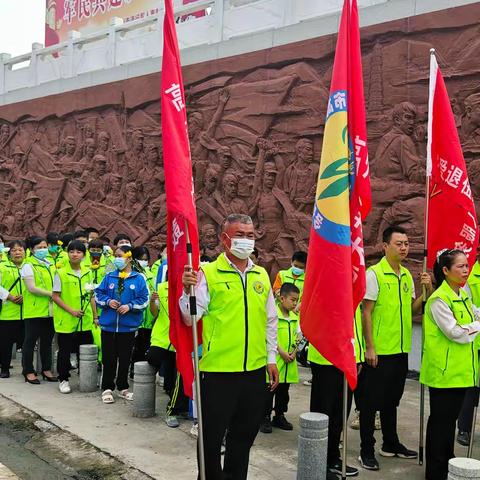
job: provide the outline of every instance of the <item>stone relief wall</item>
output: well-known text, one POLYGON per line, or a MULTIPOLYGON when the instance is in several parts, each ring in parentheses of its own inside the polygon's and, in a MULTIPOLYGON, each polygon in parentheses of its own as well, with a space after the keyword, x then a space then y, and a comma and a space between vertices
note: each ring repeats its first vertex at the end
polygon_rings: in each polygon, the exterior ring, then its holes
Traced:
MULTIPOLYGON (((223 217, 232 212, 248 213, 254 218, 262 263, 273 271, 288 265, 294 249, 307 249, 335 42, 334 35, 184 68, 190 137, 202 251, 211 256, 219 252, 217 233, 223 217)), ((120 231, 129 233, 137 244, 145 244, 156 251, 166 239, 165 195, 160 125, 159 75, 152 75, 0 108, 0 230, 8 239, 51 230, 64 232, 93 225, 110 238, 120 231)), ((476 201, 480 202, 480 10, 476 4, 362 29, 362 46, 372 184, 373 208, 365 226, 367 260, 376 257, 383 227, 395 222, 404 225, 410 233, 413 263, 420 262, 423 250, 423 226, 429 49, 434 46, 449 89, 476 201)))

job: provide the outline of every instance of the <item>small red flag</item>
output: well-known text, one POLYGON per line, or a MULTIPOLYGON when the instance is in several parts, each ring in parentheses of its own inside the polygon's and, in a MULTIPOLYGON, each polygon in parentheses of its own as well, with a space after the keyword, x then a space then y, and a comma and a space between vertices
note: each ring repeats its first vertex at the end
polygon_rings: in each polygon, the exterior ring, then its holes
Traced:
POLYGON ((192 385, 194 377, 192 360, 193 342, 192 329, 183 323, 179 306, 179 299, 183 292, 182 277, 184 266, 188 264, 187 249, 187 228, 192 248, 193 268, 197 271, 199 258, 198 233, 192 176, 192 168, 187 128, 186 109, 179 51, 173 11, 172 0, 165 0, 164 37, 161 82, 161 116, 167 214, 167 243, 169 298, 170 338, 176 350, 177 367, 183 379, 185 393, 192 398, 192 385))
POLYGON ((311 231, 305 283, 301 307, 301 330, 316 349, 330 362, 345 373, 351 388, 355 388, 357 383, 353 325, 354 313, 365 292, 365 265, 363 243, 362 223, 369 211, 371 202, 360 42, 357 5, 355 0, 345 0, 343 8, 335 56, 325 127, 316 197, 311 231))
POLYGON ((430 178, 427 230, 427 266, 432 267, 440 250, 447 248, 457 248, 463 250, 467 255, 470 267, 475 264, 479 235, 477 218, 465 162, 448 94, 442 74, 439 68, 433 52, 431 56, 427 161, 427 174, 430 178))

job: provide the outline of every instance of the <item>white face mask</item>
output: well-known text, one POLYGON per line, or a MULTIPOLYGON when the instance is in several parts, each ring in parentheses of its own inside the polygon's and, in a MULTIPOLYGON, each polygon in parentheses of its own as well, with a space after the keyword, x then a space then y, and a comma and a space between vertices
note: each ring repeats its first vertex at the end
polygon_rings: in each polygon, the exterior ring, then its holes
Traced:
POLYGON ((240 259, 244 260, 248 258, 254 250, 255 244, 255 240, 246 238, 231 238, 231 245, 230 250, 233 255, 240 259))
POLYGON ((139 265, 143 268, 144 268, 144 269, 148 267, 148 260, 138 260, 139 265))

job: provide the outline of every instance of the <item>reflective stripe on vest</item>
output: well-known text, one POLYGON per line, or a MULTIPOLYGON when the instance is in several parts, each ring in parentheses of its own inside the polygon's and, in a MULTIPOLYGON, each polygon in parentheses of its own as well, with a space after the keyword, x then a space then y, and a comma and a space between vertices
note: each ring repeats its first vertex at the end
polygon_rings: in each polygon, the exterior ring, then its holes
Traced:
POLYGON ((420 375, 420 382, 433 388, 453 388, 470 387, 476 385, 478 372, 478 357, 474 342, 466 344, 460 344, 448 339, 437 325, 431 313, 431 305, 434 299, 438 298, 444 301, 451 310, 459 325, 468 324, 474 321, 472 302, 464 290, 460 288, 460 297, 453 291, 445 280, 440 287, 431 295, 426 304, 424 324, 424 337, 423 354, 420 375))
POLYGON ((372 334, 377 355, 388 355, 409 352, 411 348, 412 328, 412 319, 413 279, 409 271, 404 267, 400 265, 400 279, 396 274, 384 256, 380 262, 370 268, 375 274, 379 288, 379 293, 372 314, 372 334))
POLYGON ((257 370, 267 364, 266 341, 267 317, 266 305, 271 287, 269 277, 265 269, 255 265, 245 273, 245 284, 243 283, 241 274, 229 264, 223 253, 215 261, 201 267, 206 279, 210 300, 207 310, 202 318, 203 330, 202 336, 203 354, 200 364, 201 371, 222 372, 236 372, 257 370))

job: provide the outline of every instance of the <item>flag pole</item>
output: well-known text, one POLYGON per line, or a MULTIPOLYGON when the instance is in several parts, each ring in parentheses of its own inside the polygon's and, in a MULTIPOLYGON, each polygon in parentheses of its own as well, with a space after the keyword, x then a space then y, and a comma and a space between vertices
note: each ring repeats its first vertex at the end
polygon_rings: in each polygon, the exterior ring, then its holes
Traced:
MULTIPOLYGON (((432 133, 433 111, 433 104, 436 76, 436 68, 435 50, 433 47, 430 51, 430 68, 429 91, 428 116, 427 160, 426 171, 425 213, 424 222, 424 247, 423 270, 424 274, 427 270, 428 244, 428 229, 429 207, 429 198, 430 182, 432 163, 431 153, 432 133)), ((418 461, 419 465, 423 465, 424 453, 424 434, 425 412, 425 387, 422 383, 420 386, 420 414, 419 437, 419 452, 418 461)), ((425 308, 427 297, 426 287, 422 286, 422 330, 421 355, 423 355, 423 327, 425 308)))
MULTIPOLYGON (((190 314, 192 321, 192 325, 194 362, 195 390, 195 398, 197 410, 198 434, 198 452, 199 472, 200 480, 206 480, 205 467, 204 445, 202 408, 199 363, 198 341, 197 320, 197 308, 195 290, 195 286, 190 285, 189 300, 190 314)), ((190 241, 188 223, 185 219, 186 244, 188 263, 188 265, 191 271, 193 270, 192 245, 190 241)))
MULTIPOLYGON (((468 458, 472 458, 475 432, 476 420, 478 411, 479 399, 477 395, 474 408, 471 428, 470 433, 470 439, 467 456, 468 458)), ((477 379, 477 388, 479 388, 480 386, 480 372, 479 375, 477 379)))
POLYGON ((343 439, 342 462, 342 480, 346 480, 347 476, 346 477, 347 455, 347 447, 348 445, 347 436, 348 406, 348 387, 347 378, 345 374, 343 376, 343 439))

